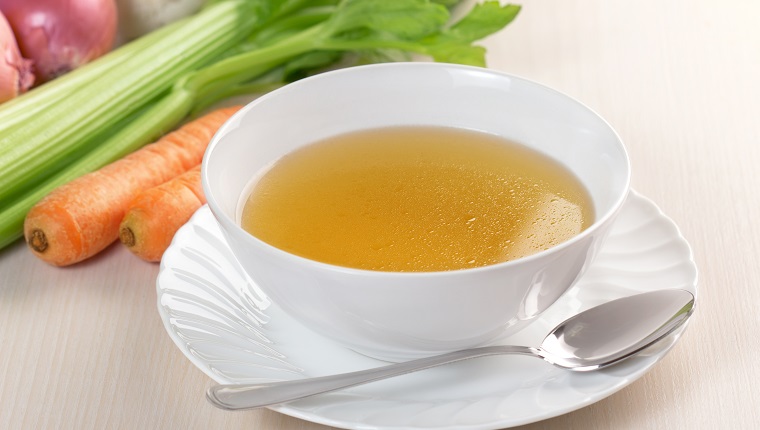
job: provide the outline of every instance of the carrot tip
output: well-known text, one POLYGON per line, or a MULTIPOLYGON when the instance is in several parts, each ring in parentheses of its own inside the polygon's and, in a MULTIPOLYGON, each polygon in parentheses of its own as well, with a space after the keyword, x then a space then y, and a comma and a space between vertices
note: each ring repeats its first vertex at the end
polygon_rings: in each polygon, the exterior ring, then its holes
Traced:
POLYGON ((30 247, 35 251, 41 253, 45 251, 48 247, 48 242, 45 233, 40 229, 33 229, 29 237, 27 242, 30 247))
POLYGON ((122 243, 128 247, 133 247, 136 243, 134 232, 128 227, 125 227, 120 230, 119 238, 122 243))

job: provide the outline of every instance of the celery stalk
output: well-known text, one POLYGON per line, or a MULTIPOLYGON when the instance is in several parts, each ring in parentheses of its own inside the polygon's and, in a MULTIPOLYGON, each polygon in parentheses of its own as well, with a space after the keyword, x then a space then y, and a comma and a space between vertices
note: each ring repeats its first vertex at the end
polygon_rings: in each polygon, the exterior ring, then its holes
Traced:
POLYGON ((228 0, 214 4, 159 41, 134 54, 131 61, 114 71, 104 73, 92 80, 86 91, 74 92, 65 99, 38 113, 34 119, 38 127, 11 128, 0 137, 0 169, 4 172, 0 179, 0 206, 4 206, 35 183, 70 163, 80 147, 88 142, 87 138, 107 131, 112 124, 163 92, 185 73, 219 58, 221 52, 232 47, 249 33, 260 18, 251 13, 252 9, 249 2, 228 0))
POLYGON ((22 97, 18 97, 4 103, 0 104, 0 123, 4 131, 9 130, 11 125, 26 125, 25 122, 44 109, 66 98, 74 91, 79 91, 84 89, 97 77, 122 65, 125 61, 129 61, 136 53, 155 43, 176 29, 182 22, 178 21, 161 28, 141 38, 135 40, 121 47, 106 54, 97 61, 91 62, 77 69, 77 73, 68 73, 31 90, 22 97))

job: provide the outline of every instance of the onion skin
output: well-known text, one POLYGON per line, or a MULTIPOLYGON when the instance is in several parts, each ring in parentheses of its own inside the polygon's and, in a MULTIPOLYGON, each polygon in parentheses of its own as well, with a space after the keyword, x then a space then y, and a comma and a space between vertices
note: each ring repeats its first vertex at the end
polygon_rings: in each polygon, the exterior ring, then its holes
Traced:
POLYGON ((34 76, 31 69, 32 62, 22 57, 13 32, 9 24, 4 15, 0 11, 0 103, 9 100, 24 92, 34 84, 34 76))
POLYGON ((16 36, 21 53, 33 61, 35 74, 39 83, 43 83, 68 72, 110 51, 113 46, 117 29, 117 8, 114 0, 0 0, 0 9, 6 16, 16 36))

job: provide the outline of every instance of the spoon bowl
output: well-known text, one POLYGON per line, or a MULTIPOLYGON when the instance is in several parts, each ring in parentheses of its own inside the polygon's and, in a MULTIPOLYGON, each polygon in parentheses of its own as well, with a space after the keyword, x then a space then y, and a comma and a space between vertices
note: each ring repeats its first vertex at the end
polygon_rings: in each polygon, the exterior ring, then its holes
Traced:
POLYGON ((463 360, 492 355, 526 355, 540 358, 558 367, 573 371, 592 371, 618 363, 638 353, 672 333, 686 322, 694 311, 695 297, 688 291, 677 289, 668 289, 639 294, 611 301, 581 312, 557 325, 544 339, 539 347, 504 345, 480 347, 349 373, 281 382, 237 385, 215 385, 206 392, 208 401, 221 409, 234 410, 260 408, 406 374, 463 360))

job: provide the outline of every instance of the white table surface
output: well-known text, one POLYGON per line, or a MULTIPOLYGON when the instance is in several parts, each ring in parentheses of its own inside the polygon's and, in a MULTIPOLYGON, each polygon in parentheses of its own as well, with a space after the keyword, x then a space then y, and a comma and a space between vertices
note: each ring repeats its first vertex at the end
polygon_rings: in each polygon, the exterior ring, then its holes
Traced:
MULTIPOLYGON (((760 226, 760 145, 760 2, 750 0, 708 1, 525 0, 521 14, 509 28, 486 41, 490 67, 541 82, 581 100, 606 118, 626 142, 632 159, 634 188, 654 201, 676 222, 693 247, 700 274, 700 302, 692 324, 676 347, 644 377, 618 393, 578 411, 524 427, 530 429, 747 429, 760 427, 760 342, 753 337, 760 322, 760 226)), ((20 242, 0 252, 0 429, 74 429, 97 428, 153 429, 317 429, 326 427, 265 410, 229 413, 211 407, 202 395, 212 381, 184 357, 167 335, 157 313, 155 283, 158 265, 141 262, 117 245, 84 264, 63 269, 51 267, 35 259, 20 242)))

